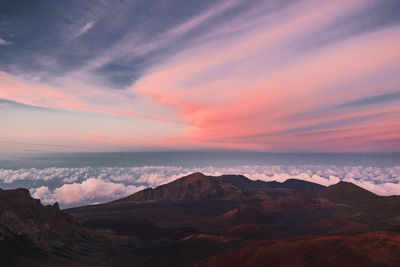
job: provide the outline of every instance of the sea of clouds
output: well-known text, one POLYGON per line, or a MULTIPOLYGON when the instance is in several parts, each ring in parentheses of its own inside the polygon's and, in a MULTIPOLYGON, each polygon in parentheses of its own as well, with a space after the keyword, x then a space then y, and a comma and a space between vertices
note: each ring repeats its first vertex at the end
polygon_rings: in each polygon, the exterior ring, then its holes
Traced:
POLYGON ((400 195, 400 166, 390 167, 336 166, 309 165, 293 166, 245 166, 226 168, 209 167, 201 168, 190 168, 170 166, 118 167, 53 168, 39 169, 33 168, 12 170, 0 169, 0 185, 4 188, 13 188, 17 185, 29 188, 33 197, 38 198, 45 204, 51 204, 57 201, 63 207, 67 207, 98 203, 109 201, 127 196, 145 188, 158 186, 194 172, 201 172, 208 175, 241 174, 253 180, 274 181, 282 182, 290 178, 295 178, 313 182, 328 186, 336 183, 341 180, 351 182, 379 195, 400 195))

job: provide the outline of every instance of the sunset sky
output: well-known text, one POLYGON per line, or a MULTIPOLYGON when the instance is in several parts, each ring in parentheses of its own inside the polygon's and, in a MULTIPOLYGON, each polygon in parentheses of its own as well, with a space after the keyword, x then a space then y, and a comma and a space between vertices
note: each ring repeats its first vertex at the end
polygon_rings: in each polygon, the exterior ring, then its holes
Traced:
POLYGON ((194 0, 68 1, 0 1, 0 152, 49 151, 131 151, 197 149, 238 149, 280 152, 303 151, 400 151, 400 4, 399 0, 267 1, 230 0, 226 1, 194 0))

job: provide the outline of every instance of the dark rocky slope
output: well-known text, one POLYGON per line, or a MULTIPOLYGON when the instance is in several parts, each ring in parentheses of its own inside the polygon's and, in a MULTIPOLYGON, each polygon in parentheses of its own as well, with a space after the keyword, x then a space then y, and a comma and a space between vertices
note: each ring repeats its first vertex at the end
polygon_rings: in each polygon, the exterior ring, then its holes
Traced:
POLYGON ((68 215, 61 212, 57 203, 53 205, 43 206, 39 199, 33 199, 27 189, 0 190, 0 266, 14 265, 19 266, 51 266, 55 264, 64 264, 67 266, 75 263, 76 259, 85 262, 96 262, 95 256, 91 259, 90 251, 85 258, 85 253, 94 247, 96 235, 94 235, 88 230, 83 228, 68 215))

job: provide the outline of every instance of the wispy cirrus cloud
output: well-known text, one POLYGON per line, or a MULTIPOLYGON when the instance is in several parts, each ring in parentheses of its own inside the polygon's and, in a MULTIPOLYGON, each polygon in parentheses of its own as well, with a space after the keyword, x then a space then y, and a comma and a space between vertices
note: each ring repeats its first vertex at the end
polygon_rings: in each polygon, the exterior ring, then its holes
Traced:
POLYGON ((89 30, 94 27, 94 26, 96 23, 95 21, 91 21, 89 22, 88 22, 82 27, 78 30, 75 36, 76 37, 78 37, 84 34, 89 30))
POLYGON ((400 90, 397 92, 391 92, 383 94, 370 96, 368 97, 356 100, 346 103, 337 106, 337 108, 347 108, 365 106, 379 104, 391 102, 400 101, 400 90))
POLYGON ((8 41, 7 41, 1 38, 0 39, 0 45, 10 45, 13 43, 8 41))
MULTIPOLYGON (((354 108, 363 106, 356 105, 359 98, 370 98, 377 103, 380 99, 373 99, 376 94, 388 95, 397 93, 394 88, 399 86, 398 74, 400 53, 396 45, 400 31, 397 25, 335 40, 331 43, 303 49, 304 42, 313 42, 308 38, 318 33, 322 35, 325 29, 335 24, 337 17, 352 16, 359 12, 374 8, 374 4, 356 1, 314 4, 311 8, 310 2, 305 1, 298 5, 290 6, 281 11, 281 16, 273 16, 265 19, 266 23, 259 27, 228 38, 215 39, 204 44, 190 48, 156 67, 136 83, 132 90, 136 90, 152 98, 155 102, 176 108, 179 114, 187 123, 186 131, 182 137, 182 141, 206 144, 207 142, 222 143, 231 147, 278 150, 287 149, 331 149, 358 150, 365 146, 367 151, 380 148, 379 140, 400 138, 395 132, 385 136, 385 131, 398 126, 399 108, 395 101, 385 101, 369 110, 342 110, 333 112, 326 110, 325 114, 311 112, 308 120, 290 120, 282 118, 303 112, 312 107, 340 106, 344 103, 353 103, 354 108), (351 125, 355 130, 367 126, 374 128, 376 123, 389 126, 373 133, 369 131, 348 134, 348 144, 345 140, 345 133, 335 141, 335 136, 317 136, 312 140, 305 140, 299 136, 302 132, 324 130, 328 126, 333 130, 347 128, 351 125), (244 140, 239 136, 257 136, 258 138, 244 140), (365 134, 364 138, 358 140, 351 137, 365 134), (371 117, 377 120, 362 119, 371 117), (162 81, 169 81, 167 85, 162 81)), ((223 26, 218 32, 224 37, 223 26)), ((346 31, 347 27, 342 26, 342 31, 346 31)), ((395 140, 391 145, 397 147, 395 140)))

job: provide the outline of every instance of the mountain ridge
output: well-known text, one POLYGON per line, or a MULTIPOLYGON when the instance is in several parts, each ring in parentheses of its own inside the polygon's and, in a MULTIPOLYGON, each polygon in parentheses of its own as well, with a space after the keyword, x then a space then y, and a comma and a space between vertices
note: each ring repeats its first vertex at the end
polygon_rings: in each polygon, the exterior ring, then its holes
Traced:
POLYGON ((341 181, 336 184, 330 186, 320 192, 320 195, 336 202, 345 204, 358 203, 362 203, 366 201, 371 201, 375 200, 381 196, 379 196, 365 189, 350 182, 341 181))
POLYGON ((189 200, 187 199, 197 200, 213 198, 223 198, 233 194, 239 195, 251 191, 266 191, 281 188, 302 190, 308 193, 317 193, 326 187, 319 184, 297 179, 289 179, 282 183, 274 181, 268 182, 257 180, 252 180, 242 175, 236 175, 230 174, 218 176, 208 176, 198 172, 180 178, 166 184, 158 186, 155 188, 149 188, 142 190, 124 198, 114 201, 166 201, 189 200))

